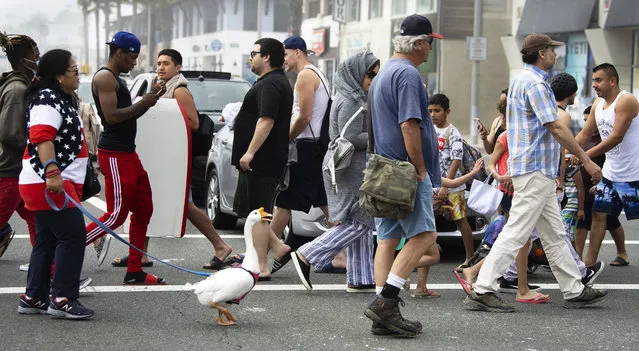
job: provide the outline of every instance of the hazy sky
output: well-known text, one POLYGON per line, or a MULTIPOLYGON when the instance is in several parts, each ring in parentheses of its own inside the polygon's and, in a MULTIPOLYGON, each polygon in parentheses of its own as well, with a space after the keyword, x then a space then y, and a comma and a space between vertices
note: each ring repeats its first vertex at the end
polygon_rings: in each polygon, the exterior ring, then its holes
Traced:
POLYGON ((70 5, 76 7, 77 5, 77 0, 0 0, 0 30, 3 26, 1 24, 18 25, 30 18, 32 16, 39 12, 53 17, 70 5))

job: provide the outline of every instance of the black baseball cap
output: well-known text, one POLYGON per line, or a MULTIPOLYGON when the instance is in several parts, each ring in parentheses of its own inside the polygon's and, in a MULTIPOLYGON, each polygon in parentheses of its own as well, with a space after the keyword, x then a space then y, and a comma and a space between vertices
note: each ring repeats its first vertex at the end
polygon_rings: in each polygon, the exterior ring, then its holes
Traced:
POLYGON ((406 17, 401 23, 400 28, 399 35, 404 36, 408 36, 427 35, 437 39, 444 39, 444 37, 440 34, 433 32, 432 26, 429 20, 425 17, 421 15, 415 14, 406 17))

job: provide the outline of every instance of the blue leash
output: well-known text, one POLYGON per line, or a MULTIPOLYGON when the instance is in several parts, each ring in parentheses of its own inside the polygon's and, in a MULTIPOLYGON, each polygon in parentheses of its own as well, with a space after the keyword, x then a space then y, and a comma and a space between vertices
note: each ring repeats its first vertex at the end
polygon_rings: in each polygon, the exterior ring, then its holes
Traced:
POLYGON ((85 215, 90 219, 99 227, 107 233, 111 235, 118 240, 133 249, 161 263, 176 269, 199 276, 209 277, 212 273, 190 270, 170 263, 157 258, 134 246, 116 233, 94 216, 65 192, 65 200, 62 207, 58 207, 49 196, 47 191, 45 188, 45 197, 51 208, 55 211, 60 211, 64 209, 68 206, 69 201, 73 204, 85 215))

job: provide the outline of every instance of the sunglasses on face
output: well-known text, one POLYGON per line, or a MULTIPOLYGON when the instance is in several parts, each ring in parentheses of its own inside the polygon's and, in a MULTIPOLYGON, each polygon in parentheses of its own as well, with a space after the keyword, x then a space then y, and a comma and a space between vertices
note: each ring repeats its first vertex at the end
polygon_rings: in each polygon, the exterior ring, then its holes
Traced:
POLYGON ((372 80, 373 79, 376 77, 377 72, 370 70, 366 72, 366 76, 370 79, 372 80))
POLYGON ((76 66, 75 68, 65 70, 67 71, 65 72, 70 72, 75 73, 76 76, 80 75, 79 74, 79 70, 76 66))
POLYGON ((432 44, 434 40, 435 39, 431 36, 427 36, 425 40, 429 45, 433 45, 432 44))
POLYGON ((250 58, 253 59, 256 55, 260 54, 258 55, 264 55, 261 52, 257 51, 251 51, 250 54, 250 58))

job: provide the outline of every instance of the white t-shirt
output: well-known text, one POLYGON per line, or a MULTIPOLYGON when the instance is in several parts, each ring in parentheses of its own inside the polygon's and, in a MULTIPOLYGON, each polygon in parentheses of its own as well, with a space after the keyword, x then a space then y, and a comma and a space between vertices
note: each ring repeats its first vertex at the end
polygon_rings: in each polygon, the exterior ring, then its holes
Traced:
MULTIPOLYGON (((461 134, 456 127, 451 124, 447 128, 441 128, 435 127, 438 139, 438 146, 440 158, 440 172, 442 177, 447 177, 453 160, 462 160, 463 152, 463 139, 461 134)), ((455 192, 465 190, 466 188, 465 184, 464 184, 456 188, 449 189, 449 192, 455 192)), ((455 179, 463 175, 459 166, 455 175, 455 179)))

